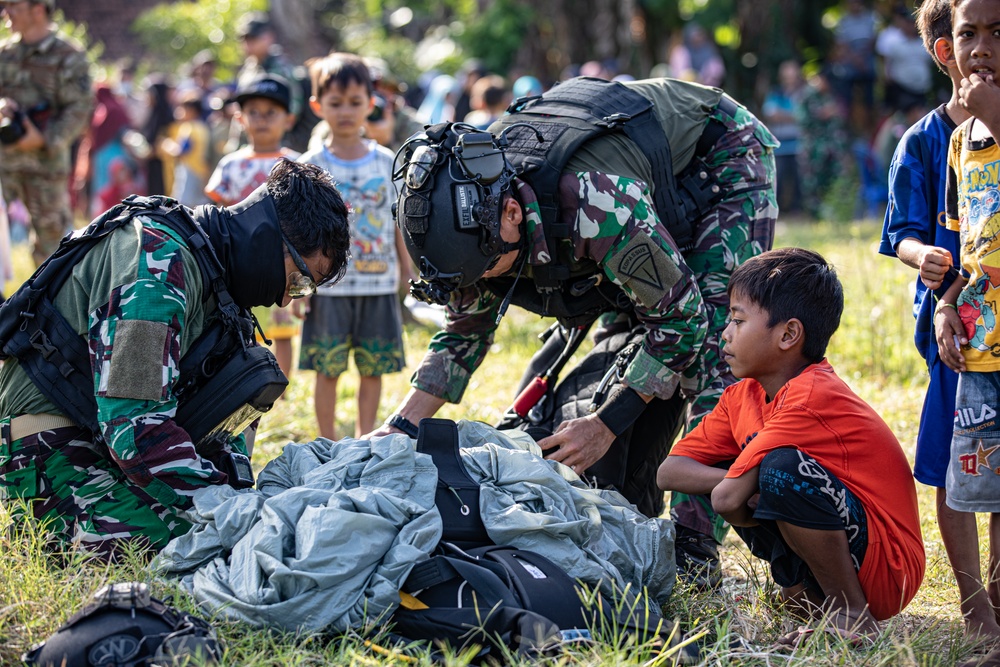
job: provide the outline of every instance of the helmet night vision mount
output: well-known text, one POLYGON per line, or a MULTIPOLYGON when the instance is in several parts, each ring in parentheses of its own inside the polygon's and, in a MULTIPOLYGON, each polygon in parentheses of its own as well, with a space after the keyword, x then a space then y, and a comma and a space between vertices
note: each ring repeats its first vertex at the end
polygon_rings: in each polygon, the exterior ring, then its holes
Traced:
POLYGON ((441 123, 429 127, 409 139, 397 153, 394 180, 403 182, 393 212, 408 252, 420 270, 419 280, 409 282, 411 294, 416 298, 429 303, 446 304, 454 290, 473 284, 498 261, 502 255, 525 246, 525 234, 518 243, 505 242, 500 236, 500 217, 504 194, 510 191, 516 172, 504 153, 508 146, 507 132, 514 127, 532 127, 524 123, 513 124, 498 136, 463 123, 441 123))

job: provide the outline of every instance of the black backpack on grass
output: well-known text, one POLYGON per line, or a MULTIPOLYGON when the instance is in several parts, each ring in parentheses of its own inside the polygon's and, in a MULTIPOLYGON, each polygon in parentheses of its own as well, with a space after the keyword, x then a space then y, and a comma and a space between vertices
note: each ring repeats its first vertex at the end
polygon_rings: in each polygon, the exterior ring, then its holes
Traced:
POLYGON ((670 632, 657 605, 638 595, 623 596, 631 605, 600 598, 596 592, 588 592, 556 564, 541 554, 508 546, 495 545, 490 539, 480 516, 479 485, 469 475, 461 459, 457 425, 448 419, 423 419, 420 423, 416 449, 433 457, 439 476, 436 500, 444 525, 444 536, 431 558, 416 564, 400 591, 401 604, 390 619, 394 625, 393 637, 409 641, 427 641, 457 651, 479 646, 477 658, 503 661, 509 655, 531 656, 568 642, 586 642, 607 630, 621 637, 634 637, 640 642, 668 640, 670 632))

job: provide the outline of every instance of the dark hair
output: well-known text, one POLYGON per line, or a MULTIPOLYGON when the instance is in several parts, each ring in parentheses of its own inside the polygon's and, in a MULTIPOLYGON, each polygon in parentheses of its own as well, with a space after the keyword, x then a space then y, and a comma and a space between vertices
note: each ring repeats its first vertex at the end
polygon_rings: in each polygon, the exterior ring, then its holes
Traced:
POLYGON ((802 350, 804 357, 811 362, 819 362, 824 356, 829 340, 839 325, 844 305, 843 290, 834 268, 818 253, 801 248, 782 248, 769 251, 749 259, 733 271, 728 288, 729 295, 737 294, 750 300, 769 315, 768 327, 771 327, 794 318, 802 322, 805 340, 802 350))
POLYGON ((953 10, 951 0, 923 0, 915 14, 915 22, 925 48, 942 72, 947 73, 946 67, 940 62, 934 51, 934 44, 937 39, 943 37, 950 40, 952 36, 952 18, 953 10))
POLYGON ((270 172, 267 182, 268 191, 273 197, 281 229, 292 246, 305 258, 320 252, 332 262, 328 275, 316 277, 319 283, 339 280, 345 273, 350 255, 350 237, 348 217, 348 210, 330 174, 316 165, 295 162, 280 158, 270 172))
POLYGON ((310 77, 312 85, 312 96, 318 99, 333 85, 337 85, 343 88, 353 82, 364 86, 369 96, 373 93, 373 86, 370 76, 369 68, 360 57, 349 53, 335 52, 312 62, 309 67, 310 77))

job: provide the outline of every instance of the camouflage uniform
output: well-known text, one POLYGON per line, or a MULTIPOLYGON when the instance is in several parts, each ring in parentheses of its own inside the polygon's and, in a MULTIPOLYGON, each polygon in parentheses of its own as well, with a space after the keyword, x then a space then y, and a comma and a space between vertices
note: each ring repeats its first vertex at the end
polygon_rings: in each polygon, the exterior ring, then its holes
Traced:
MULTIPOLYGON (((161 223, 137 216, 133 223, 117 230, 88 253, 55 298, 56 307, 89 343, 101 439, 91 438, 89 433, 72 425, 11 440, 10 418, 23 414, 59 414, 56 408, 43 396, 13 358, 5 362, 0 373, 0 501, 24 500, 35 519, 48 521, 55 540, 112 555, 123 541, 137 540, 159 548, 191 527, 182 512, 192 506, 191 493, 204 486, 227 483, 227 476, 196 450, 187 433, 174 422, 177 404, 172 387, 179 374, 179 361, 215 312, 204 307, 201 271, 180 234, 161 223)), ((242 436, 229 444, 235 451, 246 453, 242 436)), ((22 519, 23 506, 12 504, 15 518, 22 519)))
MULTIPOLYGON (((575 259, 596 262, 605 278, 620 286, 634 303, 634 316, 648 329, 642 347, 625 371, 625 384, 662 400, 687 400, 687 429, 692 428, 714 407, 724 388, 735 380, 721 355, 721 334, 728 316, 727 279, 737 264, 771 247, 777 213, 774 184, 773 136, 747 111, 740 106, 733 117, 716 108, 705 115, 724 125, 726 131, 702 159, 710 177, 724 190, 723 199, 697 223, 694 247, 682 254, 656 213, 649 187, 640 180, 596 172, 564 172, 559 183, 560 218, 571 223, 575 259), (640 264, 628 259, 637 257, 647 258, 640 264)), ((452 402, 459 402, 473 372, 480 365, 494 337, 496 316, 502 297, 476 285, 460 290, 448 304, 446 328, 432 338, 427 355, 411 379, 412 386, 452 402)), ((528 268, 546 262, 554 255, 547 247, 538 212, 537 197, 525 183, 518 183, 518 195, 524 209, 529 245, 528 268)), ((704 500, 683 498, 673 514, 680 523, 721 540, 726 525, 704 500)), ((655 486, 656 460, 646 472, 648 483, 655 486)))
POLYGON ((825 111, 837 102, 832 92, 825 92, 813 85, 805 87, 797 116, 801 129, 800 148, 797 158, 803 206, 812 217, 819 218, 822 214, 823 199, 830 191, 836 180, 843 172, 846 155, 850 148, 850 140, 846 119, 839 113, 828 118, 825 111))
POLYGON ((25 152, 0 144, 0 181, 4 186, 4 196, 10 201, 21 198, 30 213, 34 236, 33 256, 37 265, 54 251, 60 240, 73 226, 68 189, 72 144, 85 131, 93 106, 93 98, 87 56, 83 50, 52 32, 37 44, 25 44, 17 35, 0 45, 0 97, 12 98, 22 110, 29 111, 41 104, 48 104, 48 118, 41 129, 47 144, 41 151, 25 152))

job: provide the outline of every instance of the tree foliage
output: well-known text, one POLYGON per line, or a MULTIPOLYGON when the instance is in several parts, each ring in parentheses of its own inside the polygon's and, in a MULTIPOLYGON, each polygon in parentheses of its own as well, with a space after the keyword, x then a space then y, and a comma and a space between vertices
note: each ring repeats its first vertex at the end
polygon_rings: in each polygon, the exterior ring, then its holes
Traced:
POLYGON ((139 36, 146 50, 147 59, 156 63, 156 68, 166 71, 177 71, 182 64, 188 62, 195 54, 204 49, 210 49, 216 56, 220 77, 234 73, 243 61, 244 57, 240 44, 234 37, 240 18, 251 11, 268 10, 268 0, 197 0, 193 2, 166 3, 159 5, 139 16, 132 28, 139 36))

